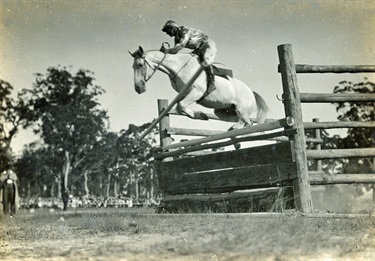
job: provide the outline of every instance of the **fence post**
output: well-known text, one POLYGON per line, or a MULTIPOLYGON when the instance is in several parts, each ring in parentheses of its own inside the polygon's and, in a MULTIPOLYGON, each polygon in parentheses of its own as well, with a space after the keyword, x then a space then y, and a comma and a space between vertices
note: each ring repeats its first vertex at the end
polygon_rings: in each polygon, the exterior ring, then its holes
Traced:
MULTIPOLYGON (((166 133, 166 129, 170 127, 170 121, 169 114, 166 114, 160 121, 159 125, 160 141, 160 146, 162 147, 166 145, 168 145, 172 143, 172 140, 171 135, 166 133)), ((158 99, 158 107, 159 115, 161 115, 164 110, 168 107, 168 100, 164 99, 158 99)))
MULTIPOLYGON (((316 160, 316 171, 321 172, 322 170, 322 161, 320 160, 316 160)), ((321 139, 321 131, 320 129, 316 129, 315 132, 314 138, 319 139, 321 139)), ((315 150, 321 150, 321 145, 320 143, 316 143, 315 148, 315 150)), ((319 118, 315 118, 314 117, 313 122, 319 122, 319 118)))
POLYGON ((290 138, 295 155, 297 168, 297 177, 293 182, 294 193, 295 199, 295 203, 297 210, 303 213, 311 213, 313 209, 310 184, 308 174, 305 133, 304 132, 300 96, 297 82, 296 71, 293 56, 291 44, 286 44, 278 46, 278 51, 283 89, 283 98, 285 113, 285 117, 289 116, 295 119, 295 125, 293 126, 298 132, 290 138))

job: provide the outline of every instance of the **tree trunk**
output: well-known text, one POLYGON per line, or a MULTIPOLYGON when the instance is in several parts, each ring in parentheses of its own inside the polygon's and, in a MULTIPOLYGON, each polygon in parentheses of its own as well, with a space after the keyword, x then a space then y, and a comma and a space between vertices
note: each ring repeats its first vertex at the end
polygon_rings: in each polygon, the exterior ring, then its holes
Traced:
POLYGON ((89 196, 90 190, 89 192, 88 183, 88 170, 85 170, 83 174, 84 176, 84 185, 85 195, 88 196, 89 196))
POLYGON ((129 190, 129 197, 133 198, 133 174, 131 171, 130 175, 129 190))
POLYGON ((27 187, 27 199, 26 203, 27 201, 27 206, 30 206, 30 202, 31 192, 31 182, 28 182, 27 187))
POLYGON ((116 178, 114 181, 114 197, 117 198, 118 198, 118 184, 116 178))
POLYGON ((52 197, 56 196, 54 195, 55 193, 54 194, 55 190, 55 184, 56 183, 52 182, 50 192, 50 197, 54 198, 52 197))
POLYGON ((151 166, 149 170, 150 176, 150 198, 154 198, 154 182, 153 180, 154 178, 153 173, 154 175, 153 170, 153 169, 151 166))
POLYGON ((111 173, 108 173, 108 176, 107 183, 108 181, 106 193, 106 198, 109 198, 110 187, 111 179, 111 173))
POLYGON ((68 187, 68 180, 70 169, 71 164, 70 155, 68 151, 65 151, 65 160, 63 168, 64 177, 64 181, 63 186, 64 184, 64 189, 67 189, 68 187))
POLYGON ((138 202, 139 196, 139 186, 138 177, 136 177, 135 180, 135 189, 136 199, 138 202))
POLYGON ((62 191, 63 209, 64 211, 67 210, 68 203, 69 199, 68 180, 71 164, 70 155, 68 151, 65 151, 65 159, 62 171, 64 176, 64 178, 62 184, 62 191))
POLYGON ((57 197, 60 198, 62 198, 62 187, 60 186, 62 178, 62 176, 61 171, 58 175, 58 180, 56 181, 57 185, 57 189, 58 189, 57 193, 57 197))

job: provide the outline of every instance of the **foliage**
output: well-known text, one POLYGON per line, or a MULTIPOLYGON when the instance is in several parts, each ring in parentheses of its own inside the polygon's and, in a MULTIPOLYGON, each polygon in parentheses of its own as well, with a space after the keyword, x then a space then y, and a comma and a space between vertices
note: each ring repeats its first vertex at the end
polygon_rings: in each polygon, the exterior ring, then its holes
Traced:
POLYGON ((54 196, 54 190, 59 179, 58 174, 60 170, 56 167, 61 165, 61 157, 54 157, 54 152, 47 147, 43 147, 37 143, 32 143, 25 147, 21 156, 17 161, 15 165, 15 169, 18 175, 19 181, 19 192, 21 197, 26 198, 41 196, 47 197, 54 196))
MULTIPOLYGON (((346 102, 344 103, 337 103, 335 104, 337 112, 339 113, 338 120, 343 121, 375 121, 375 102, 346 102)), ((348 129, 347 136, 341 140, 339 144, 338 143, 339 148, 371 148, 375 147, 375 132, 373 128, 352 128, 348 129)), ((375 84, 366 80, 362 82, 354 84, 352 82, 344 81, 340 82, 339 85, 334 88, 334 93, 361 93, 365 94, 370 93, 375 93, 375 84)), ((370 173, 374 172, 374 163, 368 158, 361 158, 357 159, 351 159, 345 162, 343 168, 343 172, 350 173, 370 173)))
MULTIPOLYGON (((320 132, 323 140, 322 149, 334 149, 357 148, 370 148, 375 147, 375 132, 373 128, 349 128, 347 132, 347 136, 343 138, 338 135, 331 136, 325 131, 320 132)), ((338 115, 337 119, 340 121, 375 121, 375 102, 342 102, 334 104, 338 115)), ((324 169, 326 172, 335 173, 374 173, 374 163, 368 158, 357 158, 353 159, 323 160, 324 169)), ((347 81, 341 81, 333 90, 334 93, 362 93, 364 94, 375 93, 375 84, 369 81, 365 78, 365 82, 354 83, 347 81)), ((306 133, 310 138, 314 136, 313 130, 306 133)), ((311 163, 310 169, 315 169, 315 163, 311 163)))
POLYGON ((65 179, 63 189, 67 189, 69 173, 77 173, 73 170, 80 164, 84 164, 87 153, 91 150, 93 145, 105 130, 108 117, 105 110, 101 109, 96 97, 100 95, 105 91, 98 86, 93 84, 93 73, 89 71, 79 70, 75 75, 70 73, 66 68, 54 67, 49 67, 45 75, 39 74, 36 75, 36 80, 31 90, 24 90, 22 94, 27 103, 28 108, 31 113, 28 114, 28 120, 33 121, 36 125, 34 132, 40 135, 46 145, 50 150, 54 152, 54 156, 59 157, 64 160, 59 162, 59 168, 65 179))
MULTIPOLYGON (((375 117, 374 102, 364 102, 360 103, 356 102, 346 102, 344 103, 337 103, 335 104, 337 112, 339 113, 338 119, 341 121, 375 121, 375 117)), ((371 128, 353 128, 348 130, 348 136, 344 138, 342 142, 341 147, 352 148, 370 148, 375 146, 375 131, 371 128)), ((334 88, 334 93, 375 93, 375 84, 368 81, 355 84, 351 82, 343 81, 338 84, 340 85, 334 88)))
POLYGON ((14 88, 7 82, 0 79, 0 173, 7 168, 11 161, 12 161, 10 144, 11 144, 12 139, 18 131, 20 127, 27 127, 30 123, 26 120, 28 111, 23 101, 18 95, 17 98, 12 98, 11 95, 14 88))
MULTIPOLYGON (((94 74, 86 70, 79 70, 75 73, 71 73, 66 67, 49 67, 45 74, 38 73, 31 89, 23 89, 16 100, 9 98, 13 87, 2 81, 1 96, 1 118, 7 120, 8 124, 14 127, 8 133, 1 136, 2 147, 7 149, 11 138, 20 126, 25 128, 32 125, 34 133, 41 136, 41 143, 30 144, 24 149, 23 154, 15 166, 20 180, 22 196, 61 196, 68 188, 76 190, 69 192, 76 195, 84 195, 94 194, 98 196, 109 196, 125 190, 127 196, 138 196, 145 193, 154 185, 152 180, 151 148, 155 141, 156 128, 144 139, 140 141, 138 137, 150 124, 145 124, 139 127, 131 124, 127 130, 123 130, 117 133, 108 131, 108 120, 107 113, 101 108, 98 98, 104 91, 101 87, 94 84, 94 74), (55 187, 61 183, 61 190, 55 187)), ((3 163, 10 161, 3 158, 3 163)), ((1 131, 6 129, 1 125, 1 131)), ((2 157, 7 154, 1 152, 2 157)))

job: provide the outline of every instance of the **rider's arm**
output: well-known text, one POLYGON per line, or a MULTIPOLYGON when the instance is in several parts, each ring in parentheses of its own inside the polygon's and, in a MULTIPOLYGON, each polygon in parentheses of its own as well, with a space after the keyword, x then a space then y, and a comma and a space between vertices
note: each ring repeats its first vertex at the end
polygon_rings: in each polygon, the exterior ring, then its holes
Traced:
POLYGON ((184 48, 188 42, 190 37, 190 30, 186 29, 185 28, 182 32, 182 35, 179 41, 179 42, 176 43, 174 47, 169 49, 168 52, 168 53, 175 54, 184 48))

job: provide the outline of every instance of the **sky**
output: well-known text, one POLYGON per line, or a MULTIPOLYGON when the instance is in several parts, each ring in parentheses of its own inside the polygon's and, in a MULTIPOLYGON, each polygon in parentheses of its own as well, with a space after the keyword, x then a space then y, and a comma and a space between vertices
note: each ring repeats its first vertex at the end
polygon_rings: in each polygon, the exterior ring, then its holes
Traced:
MULTIPOLYGON (((353 1, 328 0, 324 1, 259 1, 178 1, 111 1, 81 0, 50 1, 0 0, 0 79, 7 81, 14 87, 14 94, 22 88, 31 89, 37 73, 46 73, 48 67, 62 65, 74 73, 81 69, 89 70, 95 73, 95 83, 107 91, 98 100, 108 113, 111 131, 118 131, 128 128, 129 124, 141 125, 157 117, 157 99, 173 99, 177 94, 172 88, 166 75, 160 72, 155 74, 148 83, 146 92, 140 95, 135 92, 132 66, 133 58, 128 54, 141 46, 146 50, 159 48, 167 40, 172 46, 174 40, 160 30, 167 20, 173 19, 180 25, 200 29, 217 43, 218 50, 216 61, 233 70, 234 76, 245 82, 249 87, 263 96, 271 110, 268 118, 281 118, 285 117, 282 103, 276 98, 282 95, 281 77, 277 70, 278 61, 277 46, 283 44, 292 44, 295 63, 304 64, 339 65, 375 64, 375 2, 371 0, 353 1)), ((361 82, 366 77, 375 83, 375 74, 358 74, 316 75, 298 75, 298 84, 301 92, 321 92, 332 93, 334 87, 342 80, 361 82)), ((304 121, 311 121, 314 117, 326 122, 336 120, 337 114, 333 105, 310 104, 302 106, 304 121)), ((230 127, 229 123, 190 121, 181 117, 173 117, 171 126, 204 129, 224 130, 230 127)), ((19 152, 24 146, 37 138, 28 131, 20 131, 12 142, 13 151, 19 152)))

